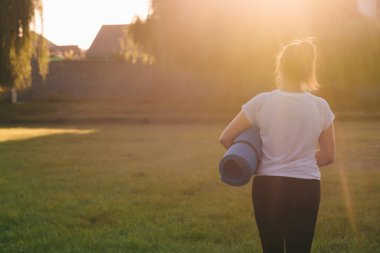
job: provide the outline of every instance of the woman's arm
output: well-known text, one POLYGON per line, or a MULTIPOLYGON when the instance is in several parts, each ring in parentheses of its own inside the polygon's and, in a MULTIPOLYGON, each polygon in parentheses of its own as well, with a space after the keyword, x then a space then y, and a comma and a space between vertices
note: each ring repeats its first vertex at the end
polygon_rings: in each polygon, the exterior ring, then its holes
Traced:
POLYGON ((323 131, 322 132, 319 138, 319 148, 316 152, 316 157, 318 166, 320 167, 333 163, 335 158, 335 144, 334 127, 333 122, 330 126, 323 131))
POLYGON ((230 123, 224 130, 221 135, 219 139, 220 143, 227 149, 231 146, 235 138, 243 131, 252 126, 246 117, 243 111, 240 111, 239 113, 230 123))

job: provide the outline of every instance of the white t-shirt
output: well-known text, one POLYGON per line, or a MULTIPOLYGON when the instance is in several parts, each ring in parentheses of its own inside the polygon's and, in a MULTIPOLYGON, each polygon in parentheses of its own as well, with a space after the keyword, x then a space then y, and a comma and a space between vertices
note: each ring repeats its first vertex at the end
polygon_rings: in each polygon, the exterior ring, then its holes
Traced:
POLYGON ((260 133, 262 140, 262 154, 261 163, 256 173, 258 176, 263 175, 291 177, 305 179, 320 179, 320 173, 315 156, 319 137, 322 131, 331 125, 335 117, 328 104, 323 98, 315 96, 308 92, 287 92, 277 89, 273 91, 262 93, 254 97, 241 107, 252 125, 259 125, 260 133))

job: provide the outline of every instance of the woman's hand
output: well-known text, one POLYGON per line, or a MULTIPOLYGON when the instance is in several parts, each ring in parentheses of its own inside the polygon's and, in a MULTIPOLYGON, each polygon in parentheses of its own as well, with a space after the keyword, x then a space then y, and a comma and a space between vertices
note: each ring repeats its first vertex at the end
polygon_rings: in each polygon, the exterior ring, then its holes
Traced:
POLYGON ((221 135, 219 139, 220 143, 227 149, 231 146, 234 140, 240 133, 249 128, 253 125, 249 122, 243 111, 240 111, 238 115, 234 118, 224 130, 221 135))
POLYGON ((316 151, 316 158, 318 166, 320 167, 333 163, 335 159, 335 144, 334 127, 333 123, 323 131, 322 132, 319 138, 319 144, 320 148, 316 151))

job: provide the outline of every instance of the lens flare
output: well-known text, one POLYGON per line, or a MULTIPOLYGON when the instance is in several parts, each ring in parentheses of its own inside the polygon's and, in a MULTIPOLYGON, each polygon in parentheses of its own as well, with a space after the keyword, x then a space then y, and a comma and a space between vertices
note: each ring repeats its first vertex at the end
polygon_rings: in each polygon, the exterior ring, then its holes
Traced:
POLYGON ((359 233, 356 218, 354 207, 351 194, 347 177, 344 167, 340 165, 339 164, 338 169, 341 183, 342 187, 342 193, 345 205, 348 218, 350 222, 351 228, 353 231, 357 239, 359 237, 359 233))

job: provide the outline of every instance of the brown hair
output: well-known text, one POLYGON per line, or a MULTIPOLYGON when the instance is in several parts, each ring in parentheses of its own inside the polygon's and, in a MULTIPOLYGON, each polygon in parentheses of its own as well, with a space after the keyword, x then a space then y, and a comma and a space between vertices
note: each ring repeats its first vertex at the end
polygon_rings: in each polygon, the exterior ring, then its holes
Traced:
POLYGON ((295 40, 285 45, 281 50, 277 56, 275 75, 276 75, 276 85, 280 88, 285 80, 300 84, 302 89, 308 91, 313 91, 317 90, 320 86, 316 78, 316 61, 317 55, 315 46, 312 37, 304 40, 295 40))

